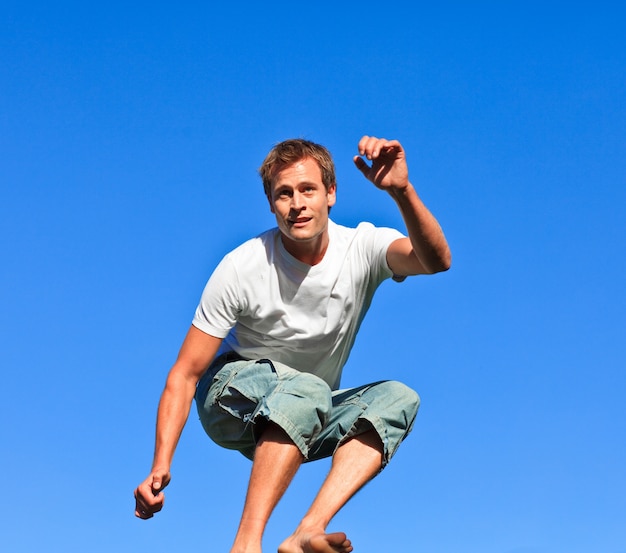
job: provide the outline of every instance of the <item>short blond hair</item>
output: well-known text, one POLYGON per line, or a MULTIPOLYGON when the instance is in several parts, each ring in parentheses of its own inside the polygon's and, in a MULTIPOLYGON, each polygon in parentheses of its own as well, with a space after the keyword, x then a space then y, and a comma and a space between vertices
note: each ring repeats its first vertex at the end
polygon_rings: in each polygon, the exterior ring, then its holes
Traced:
POLYGON ((336 183, 334 163, 330 152, 323 146, 304 139, 289 139, 276 144, 269 152, 258 171, 262 179, 266 196, 271 200, 271 190, 273 181, 280 171, 293 164, 309 157, 318 163, 321 171, 322 182, 327 190, 336 183))

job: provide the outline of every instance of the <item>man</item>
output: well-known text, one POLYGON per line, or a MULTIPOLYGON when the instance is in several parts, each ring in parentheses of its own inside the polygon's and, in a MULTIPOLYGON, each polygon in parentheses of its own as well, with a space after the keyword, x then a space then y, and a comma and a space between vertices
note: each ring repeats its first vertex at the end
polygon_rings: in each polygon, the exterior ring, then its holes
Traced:
POLYGON ((150 475, 135 491, 137 516, 146 520, 162 509, 173 454, 194 398, 206 433, 221 446, 238 450, 253 461, 243 512, 231 553, 261 553, 261 540, 268 518, 303 462, 333 456, 330 472, 297 529, 278 548, 279 553, 350 553, 354 548, 343 532, 325 534, 326 526, 343 505, 385 466, 411 429, 420 401, 416 393, 399 382, 384 381, 339 391, 340 375, 377 285, 390 276, 399 281, 407 276, 445 271, 450 267, 450 252, 442 230, 409 181, 405 153, 399 141, 363 136, 353 162, 364 176, 396 201, 409 235, 363 223, 353 230, 331 222, 328 214, 337 197, 333 162, 325 147, 303 140, 288 140, 275 146, 259 169, 267 197, 278 226, 237 247, 221 261, 207 284, 190 329, 168 377, 158 408, 155 455, 150 475))

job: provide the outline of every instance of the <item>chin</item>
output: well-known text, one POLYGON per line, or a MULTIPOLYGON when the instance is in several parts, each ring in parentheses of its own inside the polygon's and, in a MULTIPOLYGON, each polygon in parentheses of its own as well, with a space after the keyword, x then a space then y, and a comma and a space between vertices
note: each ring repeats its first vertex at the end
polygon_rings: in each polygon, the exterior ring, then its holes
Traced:
POLYGON ((315 240, 319 235, 319 233, 313 234, 305 231, 303 232, 296 230, 291 229, 289 230, 283 231, 283 235, 287 238, 293 241, 298 242, 306 242, 315 240))

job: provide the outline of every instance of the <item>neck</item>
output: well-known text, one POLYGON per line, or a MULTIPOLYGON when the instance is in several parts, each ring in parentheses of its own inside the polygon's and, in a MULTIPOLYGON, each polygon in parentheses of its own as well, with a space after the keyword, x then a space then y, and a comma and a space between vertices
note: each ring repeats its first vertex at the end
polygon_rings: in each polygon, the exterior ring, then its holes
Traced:
POLYGON ((287 252, 299 261, 308 265, 313 266, 319 264, 323 259, 328 247, 329 241, 328 231, 319 236, 309 241, 296 241, 288 238, 282 233, 281 238, 284 247, 287 252))

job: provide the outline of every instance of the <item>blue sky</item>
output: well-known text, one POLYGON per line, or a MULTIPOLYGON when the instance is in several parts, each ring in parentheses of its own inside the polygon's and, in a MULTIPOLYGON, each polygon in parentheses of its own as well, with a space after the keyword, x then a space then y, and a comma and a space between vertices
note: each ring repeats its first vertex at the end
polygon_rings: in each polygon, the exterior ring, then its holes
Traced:
MULTIPOLYGON (((382 378, 400 378, 421 393, 422 405, 415 429, 387 470, 352 500, 329 528, 348 532, 358 553, 425 550, 431 553, 626 553, 625 273, 626 267, 626 44, 623 8, 616 2, 401 2, 385 5, 378 2, 256 3, 152 3, 5 2, 0 20, 0 291, 0 345, 3 357, 1 550, 15 552, 227 551, 237 524, 249 468, 248 461, 209 442, 192 412, 177 452, 165 510, 148 523, 133 518, 132 490, 149 473, 157 399, 210 271, 230 248, 273 225, 256 171, 270 146, 296 135, 326 144, 335 156, 339 185, 333 220, 351 226, 362 220, 403 229, 395 204, 361 177, 350 160, 363 133, 400 139, 407 150, 411 179, 444 228, 453 252, 453 268, 445 274, 381 286, 344 373, 346 386, 382 378)), ((263 549, 271 552, 292 531, 329 466, 323 462, 303 467, 268 526, 263 549)))

